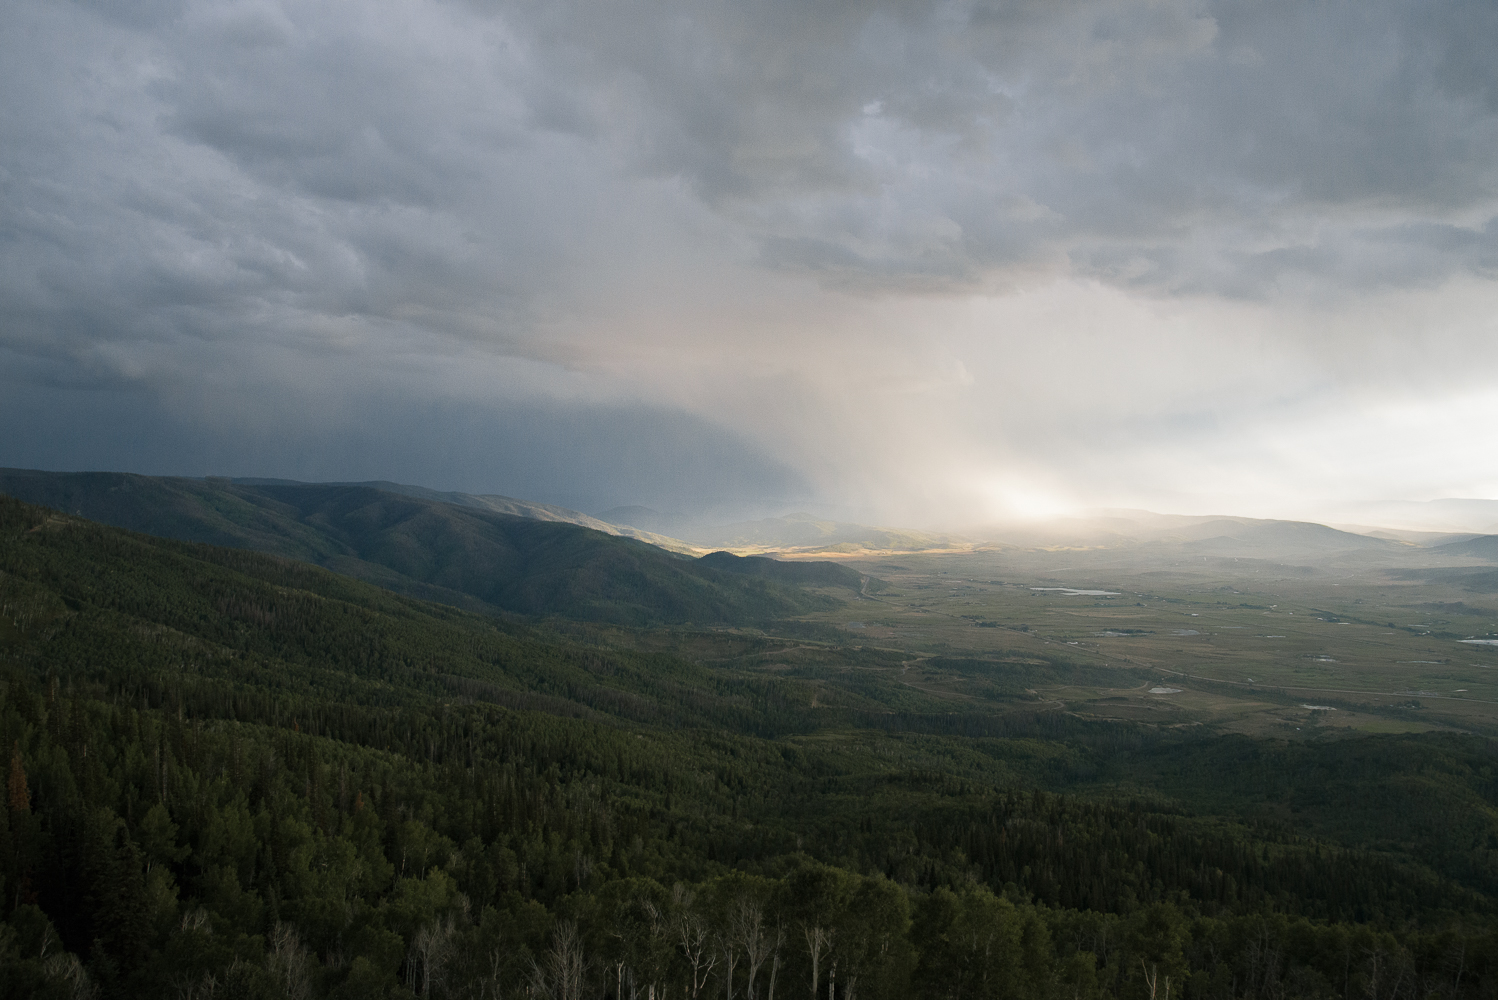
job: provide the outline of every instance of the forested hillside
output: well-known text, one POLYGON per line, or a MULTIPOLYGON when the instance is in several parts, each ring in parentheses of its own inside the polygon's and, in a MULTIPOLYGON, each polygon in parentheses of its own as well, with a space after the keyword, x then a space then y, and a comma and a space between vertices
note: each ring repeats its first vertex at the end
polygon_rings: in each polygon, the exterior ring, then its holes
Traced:
POLYGON ((0 493, 124 528, 180 540, 244 548, 314 563, 407 595, 467 608, 631 624, 765 622, 838 605, 835 599, 805 591, 798 583, 859 591, 860 575, 831 563, 785 564, 766 559, 744 561, 722 552, 706 559, 688 558, 646 543, 557 520, 542 520, 489 509, 365 485, 248 483, 111 473, 59 473, 0 469, 0 493))
POLYGON ((1488 742, 1447 733, 1296 744, 1084 719, 1022 701, 1024 686, 1040 675, 1086 681, 1092 668, 1014 657, 956 663, 987 685, 986 707, 955 713, 938 699, 876 679, 901 654, 766 637, 526 623, 413 600, 290 559, 141 536, 0 497, 0 738, 9 768, 0 831, 0 961, 6 997, 269 997, 864 997, 1484 997, 1498 991, 1498 777, 1488 742))

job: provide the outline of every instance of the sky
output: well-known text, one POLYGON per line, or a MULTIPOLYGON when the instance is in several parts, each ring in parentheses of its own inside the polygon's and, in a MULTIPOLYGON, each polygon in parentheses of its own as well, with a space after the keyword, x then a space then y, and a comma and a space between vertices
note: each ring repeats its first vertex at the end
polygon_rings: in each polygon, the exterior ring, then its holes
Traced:
POLYGON ((1297 517, 1361 502, 1498 496, 1498 7, 1489 0, 1344 2, 724 0, 0 0, 0 466, 333 480, 384 479, 560 503, 593 513, 621 503, 739 515, 804 510, 940 529, 1095 506, 1297 517))

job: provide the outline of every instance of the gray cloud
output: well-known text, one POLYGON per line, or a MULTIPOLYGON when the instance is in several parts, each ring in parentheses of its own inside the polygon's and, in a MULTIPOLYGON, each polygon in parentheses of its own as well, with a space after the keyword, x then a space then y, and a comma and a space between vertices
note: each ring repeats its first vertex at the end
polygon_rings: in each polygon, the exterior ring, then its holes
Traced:
MULTIPOLYGON (((626 144, 642 168, 687 177, 700 195, 763 241, 766 260, 884 289, 902 272, 919 285, 939 277, 962 284, 1014 265, 1052 266, 1060 254, 1083 274, 1175 290, 1259 294, 1273 290, 1272 274, 1288 266, 1342 284, 1399 281, 1387 266, 1359 267, 1365 246, 1398 242, 1413 224, 1446 224, 1479 233, 1494 213, 1498 121, 1491 103, 1495 76, 1472 47, 1494 20, 1489 5, 1230 5, 1183 0, 1174 3, 810 5, 667 5, 553 6, 545 24, 545 43, 585 50, 586 85, 613 88, 630 110, 626 144), (1269 280, 1244 282, 1237 258, 1254 247, 1273 258, 1260 266, 1269 280)), ((1446 253, 1440 263, 1447 274, 1482 266, 1472 254, 1446 253)))
POLYGON ((258 420, 204 418, 205 404, 178 391, 144 393, 137 387, 89 388, 1 383, 0 422, 8 431, 3 465, 64 470, 115 470, 167 475, 258 475, 314 481, 361 481, 392 478, 445 489, 546 499, 589 512, 602 511, 624 500, 668 510, 712 512, 732 519, 813 500, 808 482, 793 469, 763 453, 729 429, 681 413, 647 406, 559 406, 542 403, 477 405, 449 401, 424 402, 373 392, 332 419, 306 420, 314 404, 279 396, 248 403, 223 400, 237 417, 254 411, 258 420))
MULTIPOLYGON (((13 391, 4 418, 33 442, 0 447, 0 463, 73 464, 118 452, 146 464, 330 478, 348 454, 382 455, 374 442, 444 436, 435 406, 462 426, 510 427, 507 457, 409 444, 382 452, 393 467, 356 474, 516 492, 639 501, 645 487, 692 496, 869 489, 898 464, 884 444, 917 425, 948 443, 924 458, 958 455, 984 434, 986 463, 1035 468, 1074 444, 1076 430, 1028 424, 1031 405, 1061 401, 1084 426, 1106 399, 1118 426, 1166 438, 1213 406, 1264 418, 1283 397, 1391 385, 1425 363, 1396 348, 1422 306, 1354 326, 1321 321, 1335 303, 1491 282, 1498 259, 1498 76, 1488 52, 1498 19, 1490 2, 1251 4, 1183 0, 824 2, 365 2, 145 0, 119 4, 9 0, 0 54, 0 351, 13 391), (1132 395, 1084 376, 1046 394, 1020 374, 1086 355, 1096 326, 1130 331, 1115 361, 1151 390, 1132 395), (1171 344, 1206 338, 1210 357, 1244 363, 1232 330, 1250 317, 1276 343, 1239 374, 1157 380, 1149 367, 1171 344), (1201 324, 1188 336, 1161 322, 1092 315, 1125 302, 1177 303, 1201 324), (543 471, 554 455, 572 455, 594 487, 543 471), (1093 306, 1053 307, 1043 290, 1060 282, 1093 306), (593 436, 612 443, 596 456, 560 444, 593 436), (651 455, 642 479, 611 454, 651 455), (962 313, 975 298, 990 302, 991 320, 962 313), (519 488, 522 467, 553 494, 519 488), (1348 376, 1347 344, 1368 352, 1348 376), (1306 364, 1294 372, 1273 359, 1288 351, 1306 364)), ((1485 359, 1482 294, 1428 340, 1485 359)))

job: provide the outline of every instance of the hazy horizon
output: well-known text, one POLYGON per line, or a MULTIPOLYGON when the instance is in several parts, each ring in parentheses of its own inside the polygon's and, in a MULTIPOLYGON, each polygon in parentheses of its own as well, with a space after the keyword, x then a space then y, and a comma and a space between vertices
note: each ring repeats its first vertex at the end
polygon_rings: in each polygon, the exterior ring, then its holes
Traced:
MULTIPOLYGON (((857 551, 878 550, 880 533, 893 531, 894 550, 973 545, 1108 545, 1185 537, 1178 534, 1224 518, 1245 524, 1316 523, 1344 532, 1393 538, 1418 544, 1439 544, 1460 535, 1498 534, 1498 500, 1464 498, 1360 504, 1306 516, 1259 518, 1229 509, 1176 512, 1131 508, 1083 507, 1046 513, 1009 514, 966 523, 883 521, 878 510, 814 501, 760 499, 753 503, 731 500, 701 506, 661 510, 638 504, 617 505, 606 509, 587 509, 540 498, 431 488, 423 484, 376 480, 314 481, 277 477, 180 476, 204 483, 220 478, 240 485, 365 486, 465 505, 481 501, 518 501, 519 509, 499 508, 528 517, 583 516, 577 522, 600 528, 599 521, 650 533, 646 540, 675 539, 690 546, 769 551, 775 549, 833 551, 839 542, 858 541, 857 551), (799 542, 790 538, 805 532, 794 526, 809 519, 819 525, 812 537, 799 542), (526 512, 525 507, 536 505, 550 509, 526 512)), ((38 471, 46 482, 53 475, 141 475, 126 469, 28 470, 0 468, 0 474, 20 473, 23 483, 38 471)), ((96 481, 81 489, 95 492, 102 487, 96 481)), ((21 488, 21 498, 46 503, 31 496, 21 488)), ((12 492, 0 483, 0 492, 12 492)))
POLYGON ((10 1, 0 53, 0 466, 332 481, 383 480, 552 503, 591 513, 634 503, 665 511, 825 511, 839 519, 938 529, 1103 507, 1324 520, 1390 503, 1498 496, 1498 73, 1483 40, 1498 37, 1498 7, 1474 1, 1433 8, 1408 1, 1292 8, 1202 2, 691 4, 673 1, 579 4, 138 0, 128 3, 10 1))

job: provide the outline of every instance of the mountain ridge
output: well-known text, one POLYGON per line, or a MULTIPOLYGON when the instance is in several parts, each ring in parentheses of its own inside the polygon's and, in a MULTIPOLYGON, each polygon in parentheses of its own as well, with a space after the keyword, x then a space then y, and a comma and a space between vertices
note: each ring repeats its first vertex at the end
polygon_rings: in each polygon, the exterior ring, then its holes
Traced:
MULTIPOLYGON (((411 596, 475 610, 564 617, 621 624, 751 622, 784 619, 837 606, 838 598, 805 589, 795 581, 796 570, 747 571, 703 561, 631 538, 556 519, 525 517, 492 509, 481 503, 459 504, 355 484, 235 483, 231 480, 148 477, 125 473, 47 473, 30 470, 0 470, 0 493, 118 527, 180 540, 253 550, 308 562, 411 596)), ((857 578, 816 584, 858 592, 857 578)))
POLYGON ((804 512, 719 524, 711 524, 678 514, 663 514, 648 507, 623 505, 601 512, 600 518, 638 530, 667 531, 693 545, 742 553, 853 553, 863 551, 919 551, 960 548, 970 543, 953 535, 838 521, 804 512))

